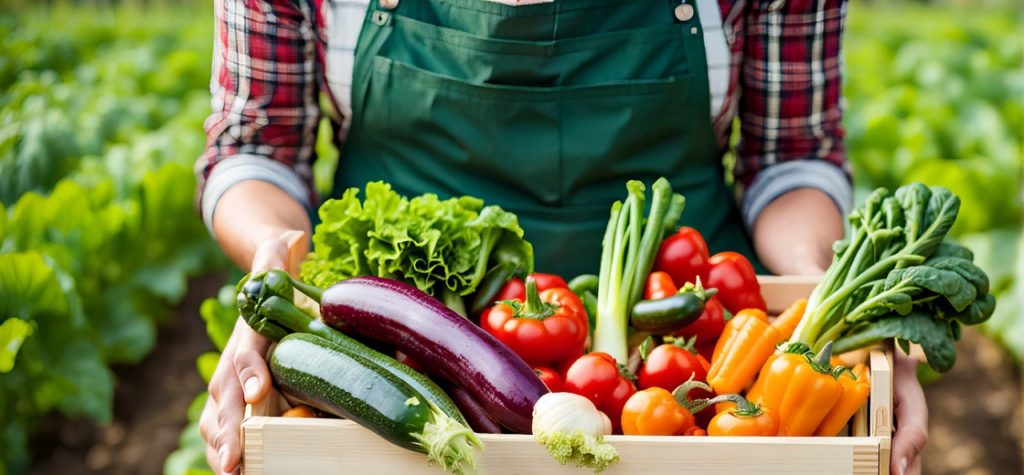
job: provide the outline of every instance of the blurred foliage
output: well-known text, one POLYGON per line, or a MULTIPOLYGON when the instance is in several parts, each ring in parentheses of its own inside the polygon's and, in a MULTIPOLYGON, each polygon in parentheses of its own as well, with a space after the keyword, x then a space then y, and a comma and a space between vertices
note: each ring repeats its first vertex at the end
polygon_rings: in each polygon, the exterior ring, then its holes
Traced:
POLYGON ((937 8, 929 5, 851 2, 845 41, 845 121, 848 151, 859 192, 881 186, 893 188, 915 180, 949 188, 962 198, 960 213, 952 234, 977 252, 977 262, 989 273, 998 302, 995 315, 983 328, 1024 362, 1024 319, 1021 315, 1024 292, 1024 241, 1021 234, 1024 169, 1024 12, 1008 1, 986 8, 966 4, 937 8))
POLYGON ((187 277, 225 263, 194 212, 195 181, 191 166, 203 147, 202 122, 210 109, 207 91, 212 23, 198 20, 193 9, 146 10, 97 6, 36 8, 22 11, 0 11, 0 34, 5 40, 0 62, 0 222, 0 400, 0 474, 21 473, 28 468, 27 441, 37 420, 53 410, 70 417, 87 417, 103 424, 111 420, 114 379, 109 364, 138 362, 154 349, 156 325, 167 320, 171 306, 181 300, 187 289, 187 277))

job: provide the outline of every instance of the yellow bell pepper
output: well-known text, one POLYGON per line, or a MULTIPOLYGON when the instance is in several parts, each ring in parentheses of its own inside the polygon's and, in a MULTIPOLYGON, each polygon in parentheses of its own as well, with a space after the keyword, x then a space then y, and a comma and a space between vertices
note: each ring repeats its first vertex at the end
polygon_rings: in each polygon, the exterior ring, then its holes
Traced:
POLYGON ((758 397, 762 406, 776 410, 780 419, 779 436, 811 436, 843 395, 843 387, 834 374, 829 361, 831 350, 830 342, 817 357, 812 357, 805 345, 793 344, 783 353, 777 356, 762 372, 758 397))
POLYGON ((813 435, 819 436, 836 436, 846 425, 850 419, 867 401, 870 391, 870 376, 867 366, 863 364, 858 364, 849 372, 844 371, 837 377, 843 389, 842 395, 820 424, 813 435))

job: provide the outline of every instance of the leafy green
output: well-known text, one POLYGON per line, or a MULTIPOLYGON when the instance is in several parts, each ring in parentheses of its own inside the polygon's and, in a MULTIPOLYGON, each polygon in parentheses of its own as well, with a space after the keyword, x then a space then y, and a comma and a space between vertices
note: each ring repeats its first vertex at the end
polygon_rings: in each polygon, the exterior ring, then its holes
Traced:
POLYGON ((382 182, 371 182, 365 186, 365 199, 360 201, 358 188, 351 188, 345 191, 340 199, 326 201, 319 209, 321 221, 313 236, 314 249, 302 266, 302 279, 324 289, 338 281, 358 275, 372 275, 405 281, 432 295, 445 298, 448 304, 450 296, 465 296, 472 293, 490 267, 510 262, 527 271, 532 270, 532 247, 523 238, 523 232, 515 215, 495 206, 485 206, 482 200, 466 196, 442 200, 432 193, 408 199, 393 191, 390 185, 382 182))
POLYGON ((961 326, 983 323, 995 310, 995 298, 991 295, 989 278, 982 269, 973 263, 971 251, 954 243, 943 241, 958 217, 959 198, 944 188, 913 183, 900 188, 893 193, 883 188, 877 190, 848 217, 851 227, 847 238, 836 245, 834 260, 809 299, 807 310, 791 341, 806 344, 817 352, 829 342, 835 342, 836 351, 848 351, 873 344, 884 338, 895 338, 905 347, 908 341, 921 344, 932 368, 940 372, 949 371, 955 360, 955 340, 960 337, 961 326))

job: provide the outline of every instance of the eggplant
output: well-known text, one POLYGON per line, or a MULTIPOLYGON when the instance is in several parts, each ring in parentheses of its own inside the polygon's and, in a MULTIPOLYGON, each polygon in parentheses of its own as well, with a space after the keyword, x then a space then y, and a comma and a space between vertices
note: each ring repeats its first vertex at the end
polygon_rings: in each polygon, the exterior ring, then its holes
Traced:
POLYGON ((492 420, 486 412, 473 398, 474 397, 467 392, 459 387, 451 386, 446 389, 448 395, 461 412, 474 432, 481 433, 500 434, 501 430, 500 426, 492 420))
MULTIPOLYGON (((549 391, 528 365, 510 349, 492 336, 421 290, 398 281, 375 277, 356 277, 335 284, 321 293, 313 291, 310 296, 314 298, 320 293, 321 317, 325 323, 341 331, 390 344, 424 364, 430 366, 444 378, 467 391, 496 422, 515 433, 528 434, 531 430, 533 405, 541 396, 549 391)), ((300 283, 295 287, 304 292, 309 287, 300 283)))

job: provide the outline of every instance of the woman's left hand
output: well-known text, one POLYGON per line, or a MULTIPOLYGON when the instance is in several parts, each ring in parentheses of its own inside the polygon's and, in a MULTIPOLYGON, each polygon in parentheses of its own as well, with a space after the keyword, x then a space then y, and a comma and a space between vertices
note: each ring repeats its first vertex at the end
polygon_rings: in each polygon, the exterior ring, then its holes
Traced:
POLYGON ((928 439, 928 410, 923 390, 916 373, 918 360, 897 350, 894 354, 894 413, 896 430, 892 442, 890 472, 895 475, 918 475, 922 471, 921 454, 928 439))

